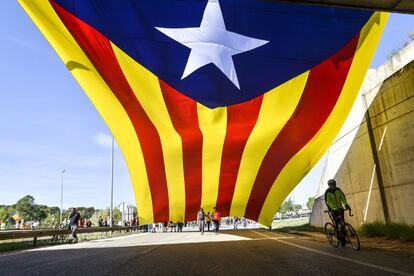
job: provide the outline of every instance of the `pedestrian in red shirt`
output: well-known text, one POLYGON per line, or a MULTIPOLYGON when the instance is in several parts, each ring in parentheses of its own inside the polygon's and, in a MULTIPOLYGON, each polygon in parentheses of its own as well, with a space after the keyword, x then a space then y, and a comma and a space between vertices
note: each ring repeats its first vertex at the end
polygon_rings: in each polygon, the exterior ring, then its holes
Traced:
POLYGON ((220 212, 218 211, 216 207, 214 207, 213 218, 213 220, 215 228, 215 232, 218 232, 219 230, 219 228, 221 216, 220 212))

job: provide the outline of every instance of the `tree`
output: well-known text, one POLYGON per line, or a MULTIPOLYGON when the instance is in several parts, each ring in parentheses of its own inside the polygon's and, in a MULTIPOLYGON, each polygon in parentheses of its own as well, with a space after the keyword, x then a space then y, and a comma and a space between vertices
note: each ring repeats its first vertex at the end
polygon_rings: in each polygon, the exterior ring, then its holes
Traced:
POLYGON ((89 207, 85 209, 85 218, 90 219, 95 212, 95 208, 93 207, 89 207))
POLYGON ((62 215, 63 219, 64 219, 68 218, 70 213, 72 210, 73 209, 63 209, 63 214, 62 215))
POLYGON ((95 212, 95 208, 93 207, 81 207, 77 208, 77 209, 81 216, 82 217, 86 219, 90 219, 93 215, 95 212))
POLYGON ((309 197, 307 202, 306 205, 309 210, 312 210, 315 200, 315 197, 309 197))
POLYGON ((54 227, 58 226, 60 217, 58 213, 49 213, 47 217, 43 220, 42 227, 46 227, 51 228, 53 225, 54 227))
POLYGON ((105 212, 101 209, 96 209, 95 212, 90 219, 90 221, 91 221, 93 225, 98 225, 99 216, 100 217, 105 218, 104 213, 105 212))
POLYGON ((34 220, 35 216, 35 201, 32 195, 27 195, 17 201, 15 205, 15 209, 17 210, 22 218, 27 221, 32 220, 34 220))
POLYGON ((10 215, 8 212, 9 211, 5 208, 7 207, 1 206, 0 209, 0 221, 6 221, 10 215))
POLYGON ((0 209, 0 221, 6 222, 10 221, 11 217, 11 212, 12 214, 13 210, 11 206, 1 206, 0 209))
POLYGON ((114 208, 113 211, 113 220, 116 225, 117 223, 118 222, 122 220, 122 215, 121 211, 117 208, 114 208))
POLYGON ((45 205, 34 205, 34 209, 33 218, 31 219, 35 220, 39 221, 39 222, 45 219, 48 215, 50 211, 49 212, 49 207, 45 205))
MULTIPOLYGON (((51 211, 51 208, 45 205, 39 205, 35 203, 35 201, 34 197, 30 195, 27 195, 17 201, 15 205, 14 204, 15 209, 19 214, 25 221, 29 221, 36 220, 40 222, 46 218, 51 211)), ((55 211, 55 209, 52 209, 52 211, 55 211)))
POLYGON ((58 218, 60 218, 60 208, 55 206, 51 207, 49 207, 49 213, 52 214, 57 215, 58 218))
MULTIPOLYGON (((98 225, 98 221, 99 217, 102 217, 104 219, 109 217, 110 213, 110 209, 108 208, 104 209, 96 209, 94 214, 92 215, 90 219, 91 221, 94 225, 98 225)), ((118 222, 122 220, 122 214, 118 207, 117 209, 116 206, 113 210, 113 221, 115 226, 118 222)))
POLYGON ((285 214, 289 212, 292 212, 294 208, 293 200, 289 199, 287 200, 280 206, 278 211, 283 214, 285 214))

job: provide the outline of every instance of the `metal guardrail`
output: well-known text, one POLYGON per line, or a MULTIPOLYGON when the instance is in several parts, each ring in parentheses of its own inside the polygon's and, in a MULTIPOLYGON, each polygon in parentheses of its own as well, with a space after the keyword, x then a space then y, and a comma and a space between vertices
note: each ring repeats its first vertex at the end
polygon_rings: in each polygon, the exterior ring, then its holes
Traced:
MULTIPOLYGON (((8 240, 30 238, 34 238, 34 246, 38 237, 46 237, 58 235, 66 235, 70 234, 70 231, 66 229, 37 229, 35 230, 17 230, 3 231, 5 230, 0 231, 0 240, 8 240)), ((139 230, 141 226, 125 226, 123 227, 120 226, 116 227, 92 227, 78 228, 77 234, 88 233, 107 232, 124 231, 135 230, 139 230)))

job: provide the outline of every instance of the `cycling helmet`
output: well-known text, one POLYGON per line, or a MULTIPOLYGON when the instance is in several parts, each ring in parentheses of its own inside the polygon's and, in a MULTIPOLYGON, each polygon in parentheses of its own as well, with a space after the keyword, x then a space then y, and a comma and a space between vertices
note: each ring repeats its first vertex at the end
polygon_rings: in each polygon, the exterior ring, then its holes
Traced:
POLYGON ((328 180, 327 184, 328 182, 328 186, 335 186, 336 185, 336 181, 333 179, 329 179, 331 180, 328 180))

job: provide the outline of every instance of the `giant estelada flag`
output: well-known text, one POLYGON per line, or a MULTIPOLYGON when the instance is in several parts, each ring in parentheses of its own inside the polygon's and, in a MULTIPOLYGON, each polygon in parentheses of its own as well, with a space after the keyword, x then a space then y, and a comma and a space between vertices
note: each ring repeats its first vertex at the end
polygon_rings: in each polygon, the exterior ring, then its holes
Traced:
POLYGON ((320 159, 338 132, 349 112, 362 82, 388 16, 377 12, 248 0, 202 0, 194 1, 150 0, 18 0, 22 6, 56 51, 96 107, 116 138, 127 163, 138 207, 140 223, 195 220, 198 208, 202 207, 209 212, 215 205, 223 216, 242 216, 269 225, 278 207, 289 193, 320 159))

